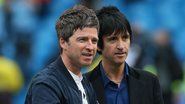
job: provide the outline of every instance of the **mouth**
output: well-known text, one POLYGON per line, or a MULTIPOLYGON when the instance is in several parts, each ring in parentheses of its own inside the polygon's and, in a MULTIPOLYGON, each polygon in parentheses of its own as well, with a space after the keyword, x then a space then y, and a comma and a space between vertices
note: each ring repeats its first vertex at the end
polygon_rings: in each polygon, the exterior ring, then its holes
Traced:
POLYGON ((89 53, 82 53, 83 56, 88 59, 92 59, 94 55, 95 54, 89 53))
POLYGON ((115 55, 118 56, 122 56, 122 57, 126 55, 126 52, 116 52, 115 55))

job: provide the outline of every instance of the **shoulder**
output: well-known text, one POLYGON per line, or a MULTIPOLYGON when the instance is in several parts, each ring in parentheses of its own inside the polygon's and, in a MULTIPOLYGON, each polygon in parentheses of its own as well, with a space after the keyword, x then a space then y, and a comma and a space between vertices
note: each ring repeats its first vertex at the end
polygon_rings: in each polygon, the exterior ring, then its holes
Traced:
POLYGON ((129 85, 131 90, 135 89, 134 93, 141 95, 147 98, 148 103, 150 102, 156 104, 163 104, 163 100, 160 86, 159 81, 156 75, 153 74, 149 72, 141 70, 142 69, 135 69, 130 67, 129 70, 129 85))
POLYGON ((61 97, 63 96, 61 92, 60 94, 61 91, 59 82, 56 76, 56 69, 52 68, 54 67, 48 66, 34 76, 31 81, 29 86, 28 91, 27 93, 25 102, 27 103, 31 103, 48 104, 50 102, 51 104, 51 102, 55 103, 59 103, 60 102, 59 97, 61 97))
POLYGON ((142 89, 149 89, 153 90, 153 89, 157 90, 161 88, 160 87, 159 81, 156 75, 153 74, 149 72, 137 69, 130 68, 129 72, 130 71, 129 75, 128 79, 129 77, 129 82, 133 84, 134 87, 137 82, 137 84, 140 83, 139 86, 142 87, 144 88, 142 89))
POLYGON ((57 69, 51 64, 47 66, 46 67, 36 74, 35 75, 32 79, 30 83, 32 85, 42 84, 49 85, 49 86, 56 85, 58 82, 59 84, 59 78, 61 81, 63 77, 62 76, 62 75, 59 75, 58 69, 57 69), (60 76, 60 78, 58 77, 60 76))
POLYGON ((87 79, 91 81, 96 79, 97 78, 101 76, 101 72, 99 66, 100 65, 96 66, 93 70, 86 73, 84 75, 87 79))
POLYGON ((143 70, 130 67, 129 68, 129 75, 137 79, 146 80, 158 80, 157 76, 149 72, 143 70))

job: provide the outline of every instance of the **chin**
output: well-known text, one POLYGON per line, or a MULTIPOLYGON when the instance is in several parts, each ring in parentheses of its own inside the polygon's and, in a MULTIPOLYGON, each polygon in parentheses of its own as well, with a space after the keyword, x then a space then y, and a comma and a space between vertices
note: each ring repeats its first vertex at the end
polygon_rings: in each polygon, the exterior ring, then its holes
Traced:
POLYGON ((118 62, 115 64, 120 65, 124 64, 122 63, 124 62, 118 62))
POLYGON ((92 61, 88 61, 90 62, 86 62, 82 63, 84 66, 88 66, 91 65, 92 61))
POLYGON ((122 60, 120 61, 115 61, 116 64, 120 64, 120 65, 124 63, 124 61, 122 60))

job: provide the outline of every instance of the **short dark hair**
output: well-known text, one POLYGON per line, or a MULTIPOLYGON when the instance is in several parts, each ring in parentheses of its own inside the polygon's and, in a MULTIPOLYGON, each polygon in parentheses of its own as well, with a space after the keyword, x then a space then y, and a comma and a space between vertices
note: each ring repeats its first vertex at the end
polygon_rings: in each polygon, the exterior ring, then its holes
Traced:
MULTIPOLYGON (((128 32, 130 36, 130 41, 132 37, 132 34, 131 27, 129 23, 129 22, 124 14, 119 11, 119 9, 114 6, 108 6, 101 8, 102 9, 96 11, 96 14, 99 20, 100 27, 99 32, 98 38, 99 36, 98 47, 101 49, 105 48, 104 47, 103 40, 103 36, 109 36, 113 34, 114 33, 116 35, 120 33, 124 33, 126 34, 128 32)), ((101 52, 97 52, 101 54, 101 52)))
POLYGON ((56 30, 58 38, 59 40, 61 36, 65 41, 66 41, 70 40, 69 39, 77 29, 82 29, 86 27, 95 27, 99 32, 99 22, 97 17, 95 13, 92 9, 88 9, 88 8, 82 5, 78 5, 74 6, 74 7, 70 9, 65 11, 59 18, 56 23, 56 30))

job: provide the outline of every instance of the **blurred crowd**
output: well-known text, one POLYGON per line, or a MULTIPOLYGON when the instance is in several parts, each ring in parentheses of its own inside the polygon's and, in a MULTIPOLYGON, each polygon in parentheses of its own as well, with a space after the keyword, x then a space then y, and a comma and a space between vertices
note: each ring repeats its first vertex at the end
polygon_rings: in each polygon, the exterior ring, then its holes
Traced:
MULTIPOLYGON (((159 79, 163 93, 163 96, 166 104, 185 104, 185 42, 183 39, 185 39, 185 26, 183 26, 185 22, 185 0, 108 0, 0 0, 0 104, 23 104, 28 85, 29 82, 35 73, 41 70, 44 66, 52 61, 59 55, 59 47, 55 44, 58 44, 55 28, 56 18, 67 9, 77 4, 83 4, 95 10, 105 5, 115 5, 126 15, 132 25, 133 39, 129 55, 127 59, 128 64, 141 70, 145 70, 157 75, 159 79)), ((92 69, 100 59, 98 53, 93 64, 89 67, 82 70, 85 72, 92 69)))

